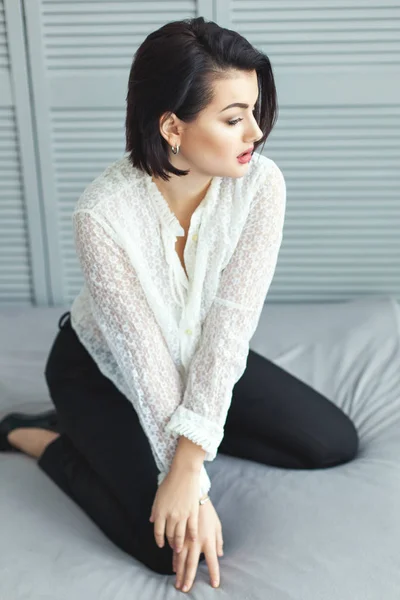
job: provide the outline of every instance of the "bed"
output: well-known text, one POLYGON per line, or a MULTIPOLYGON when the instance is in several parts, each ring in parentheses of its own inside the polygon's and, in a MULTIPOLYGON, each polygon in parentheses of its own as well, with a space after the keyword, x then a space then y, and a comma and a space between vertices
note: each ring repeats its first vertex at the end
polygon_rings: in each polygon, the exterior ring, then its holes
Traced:
MULTIPOLYGON (((200 563, 190 597, 196 599, 226 598, 239 600, 400 600, 400 305, 393 296, 366 296, 340 303, 279 305, 266 303, 250 347, 308 383, 341 407, 353 419, 360 436, 359 454, 352 462, 325 470, 291 470, 268 466, 220 454, 206 466, 212 482, 211 495, 224 529, 224 556, 220 558, 221 584, 217 591, 210 587, 207 563, 200 563)), ((0 600, 159 600, 181 598, 183 593, 174 588, 175 576, 157 575, 115 546, 80 509, 37 466, 33 459, 23 454, 0 453, 0 520, 2 547, 0 558, 0 600)), ((0 413, 22 407, 33 412, 52 407, 43 373, 47 354, 57 330, 58 319, 69 307, 1 307, 0 311, 0 413)))

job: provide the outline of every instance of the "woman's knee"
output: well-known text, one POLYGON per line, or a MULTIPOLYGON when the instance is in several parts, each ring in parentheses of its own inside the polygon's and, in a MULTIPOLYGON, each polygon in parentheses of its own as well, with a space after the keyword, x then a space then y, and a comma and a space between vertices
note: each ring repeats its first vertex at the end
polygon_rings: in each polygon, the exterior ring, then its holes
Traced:
POLYGON ((349 462, 354 459, 357 455, 359 447, 359 439, 358 432, 352 420, 344 413, 342 413, 342 417, 334 430, 334 435, 332 435, 329 445, 322 459, 322 467, 339 465, 349 462))
MULTIPOLYGON (((151 510, 144 511, 140 516, 136 518, 136 524, 132 531, 132 541, 130 554, 151 570, 156 573, 164 575, 174 575, 172 566, 173 552, 166 538, 162 548, 159 548, 155 540, 154 531, 154 523, 150 523, 144 513, 150 514, 151 510)), ((142 510, 138 510, 138 512, 142 513, 142 510)))
MULTIPOLYGON (((154 533, 154 523, 147 522, 138 532, 134 539, 132 550, 131 554, 146 566, 156 573, 163 575, 174 575, 173 567, 172 563, 173 559, 173 551, 166 539, 165 539, 163 548, 159 548, 155 540, 154 533)), ((205 555, 201 552, 199 559, 199 563, 205 561, 205 555)))

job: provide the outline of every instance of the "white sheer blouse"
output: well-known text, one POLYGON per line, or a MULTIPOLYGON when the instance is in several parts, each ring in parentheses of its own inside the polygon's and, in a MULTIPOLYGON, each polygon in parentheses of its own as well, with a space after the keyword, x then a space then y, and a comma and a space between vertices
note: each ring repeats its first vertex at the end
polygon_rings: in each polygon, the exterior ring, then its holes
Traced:
MULTIPOLYGON (((150 444, 159 473, 158 486, 168 472, 181 434, 199 445, 206 451, 205 461, 213 461, 224 434, 224 426, 231 401, 233 388, 245 370, 250 340, 254 333, 273 277, 282 240, 286 201, 286 187, 282 173, 274 161, 261 154, 255 154, 241 178, 214 177, 203 200, 192 215, 184 255, 186 274, 175 249, 176 237, 186 234, 150 175, 131 165, 127 155, 113 163, 88 185, 77 202, 72 215, 75 246, 85 283, 71 306, 71 323, 77 335, 100 369, 133 405, 150 444)), ((209 491, 211 483, 204 465, 200 475, 200 497, 209 491)))

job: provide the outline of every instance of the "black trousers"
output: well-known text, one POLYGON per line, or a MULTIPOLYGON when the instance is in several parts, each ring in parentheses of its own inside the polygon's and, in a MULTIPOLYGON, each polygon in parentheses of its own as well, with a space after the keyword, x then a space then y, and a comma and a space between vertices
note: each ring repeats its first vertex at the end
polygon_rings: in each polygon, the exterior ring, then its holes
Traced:
MULTIPOLYGON (((51 398, 58 412, 60 436, 48 445, 38 461, 39 467, 70 497, 77 503, 113 543, 157 573, 172 575, 172 551, 167 540, 161 549, 155 544, 154 525, 148 521, 157 488, 158 472, 150 446, 132 404, 99 369, 80 341, 70 324, 70 313, 66 312, 59 319, 59 330, 50 351, 45 369, 45 376, 51 398)), ((250 350, 244 374, 234 387, 232 400, 225 425, 224 437, 219 447, 220 453, 282 468, 309 469, 332 467, 349 461, 356 456, 358 448, 357 431, 348 416, 324 396, 261 355, 250 350)))

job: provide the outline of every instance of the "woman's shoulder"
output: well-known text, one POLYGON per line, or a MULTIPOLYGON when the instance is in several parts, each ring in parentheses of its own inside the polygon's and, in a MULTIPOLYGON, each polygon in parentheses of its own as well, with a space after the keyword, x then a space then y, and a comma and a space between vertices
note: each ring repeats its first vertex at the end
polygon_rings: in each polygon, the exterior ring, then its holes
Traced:
POLYGON ((247 171, 241 178, 227 178, 230 182, 227 181, 224 189, 232 195, 239 194, 243 199, 244 195, 250 199, 264 186, 267 186, 277 180, 284 181, 283 174, 281 170, 274 160, 262 154, 255 153, 251 160, 247 171))
POLYGON ((84 210, 92 210, 103 207, 104 204, 114 206, 116 206, 120 200, 126 196, 126 192, 129 191, 131 196, 134 195, 137 185, 141 179, 141 174, 138 169, 133 168, 129 160, 129 156, 126 155, 110 164, 87 185, 78 199, 73 211, 84 210))
POLYGON ((250 175, 255 179, 264 181, 279 176, 283 176, 282 172, 280 168, 274 160, 262 154, 258 154, 255 158, 255 161, 253 167, 253 171, 250 175))

